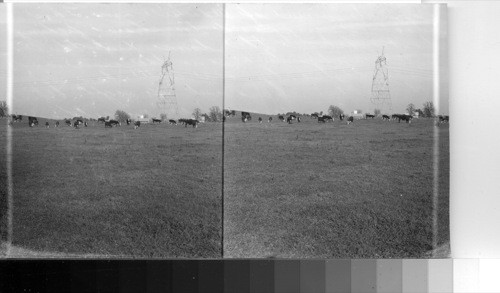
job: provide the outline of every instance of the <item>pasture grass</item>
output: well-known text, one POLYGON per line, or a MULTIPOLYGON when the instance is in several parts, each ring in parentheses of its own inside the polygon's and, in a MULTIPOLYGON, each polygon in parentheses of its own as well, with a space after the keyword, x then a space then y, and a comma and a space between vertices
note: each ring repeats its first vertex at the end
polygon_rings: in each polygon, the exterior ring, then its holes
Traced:
POLYGON ((222 133, 220 124, 203 124, 196 128, 167 125, 142 125, 137 131, 131 125, 105 129, 104 124, 90 123, 89 127, 77 129, 63 125, 54 129, 52 120, 48 129, 44 127, 45 119, 39 119, 41 126, 30 128, 26 122, 13 124, 13 175, 14 207, 13 244, 30 250, 78 254, 91 254, 134 257, 220 257, 222 225, 221 221, 222 171, 221 161, 222 133))
MULTIPOLYGON (((224 163, 224 254, 228 257, 287 257, 302 258, 306 257, 337 258, 411 258, 420 257, 433 248, 433 160, 434 122, 430 119, 415 119, 411 124, 373 120, 357 120, 351 125, 337 121, 323 124, 305 116, 301 123, 289 124, 274 120, 267 124, 267 116, 262 116, 265 122, 259 124, 256 117, 246 124, 236 117, 228 120, 225 128, 224 163)), ((449 242, 449 152, 448 125, 441 125, 439 129, 439 234, 438 244, 449 242)))

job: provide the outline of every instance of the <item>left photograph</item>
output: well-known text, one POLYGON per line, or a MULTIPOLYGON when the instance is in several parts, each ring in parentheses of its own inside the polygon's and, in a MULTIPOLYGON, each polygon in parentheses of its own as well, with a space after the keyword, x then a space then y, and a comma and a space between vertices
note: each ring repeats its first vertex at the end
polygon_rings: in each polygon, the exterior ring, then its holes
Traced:
POLYGON ((222 220, 223 8, 220 4, 13 4, 13 93, 8 118, 2 120, 1 142, 10 134, 11 160, 12 232, 7 257, 44 257, 220 258, 221 254, 222 220))

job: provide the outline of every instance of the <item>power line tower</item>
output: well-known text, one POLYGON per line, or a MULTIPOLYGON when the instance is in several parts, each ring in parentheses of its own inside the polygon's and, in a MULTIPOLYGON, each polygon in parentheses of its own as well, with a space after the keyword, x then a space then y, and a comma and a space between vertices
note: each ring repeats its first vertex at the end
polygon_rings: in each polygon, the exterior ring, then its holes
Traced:
POLYGON ((373 76, 372 85, 371 102, 379 109, 383 112, 385 111, 392 110, 392 104, 389 87, 389 83, 388 70, 386 61, 386 57, 384 55, 384 47, 382 53, 375 62, 375 70, 373 76))
POLYGON ((170 59, 170 51, 168 58, 163 64, 161 70, 162 70, 161 77, 159 81, 158 95, 157 100, 157 105, 159 117, 163 114, 167 115, 167 117, 172 118, 178 116, 178 108, 176 96, 175 91, 175 83, 174 76, 173 65, 170 59))

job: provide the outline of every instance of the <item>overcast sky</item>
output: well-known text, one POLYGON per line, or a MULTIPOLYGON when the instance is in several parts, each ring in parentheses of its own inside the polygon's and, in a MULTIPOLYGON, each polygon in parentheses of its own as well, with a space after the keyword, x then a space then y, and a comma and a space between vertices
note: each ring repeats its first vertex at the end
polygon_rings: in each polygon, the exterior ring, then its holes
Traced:
MULTIPOLYGON (((56 118, 79 116, 92 117, 112 115, 118 109, 126 111, 134 117, 141 114, 158 115, 159 111, 156 106, 161 67, 170 50, 175 76, 175 87, 180 117, 188 117, 196 106, 206 112, 214 105, 222 106, 223 34, 223 12, 221 4, 14 4, 14 113, 56 118)), ((272 114, 289 111, 305 112, 326 111, 329 105, 338 105, 348 113, 356 108, 371 113, 376 106, 370 102, 372 79, 376 61, 383 48, 387 61, 393 112, 403 112, 408 104, 412 103, 419 107, 426 101, 432 100, 432 39, 433 9, 431 5, 359 4, 226 4, 225 46, 225 108, 272 114)), ((443 100, 440 113, 448 113, 447 82, 442 82, 443 100)), ((4 55, 6 42, 0 42, 0 50, 4 55)), ((5 11, 1 9, 1 22, 5 25, 5 11)), ((441 75, 443 81, 447 81, 447 71, 441 75)), ((5 40, 5 30, 1 30, 0 37, 5 40)), ((446 40, 446 30, 440 32, 446 40)), ((0 74, 5 75, 4 65, 0 74)), ((447 48, 442 46, 444 56, 447 48)), ((6 84, 3 77, 0 85, 6 84)))
MULTIPOLYGON (((375 107, 370 101, 375 62, 384 47, 389 73, 389 86, 394 112, 403 112, 410 102, 420 108, 425 101, 432 101, 433 6, 429 5, 359 4, 297 4, 293 5, 279 4, 227 5, 226 18, 226 106, 260 112, 275 113, 289 111, 307 112, 326 111, 329 105, 337 105, 348 113, 355 109, 372 112, 375 107)), ((441 109, 448 113, 446 97, 446 109, 441 109)))
POLYGON ((141 114, 158 115, 156 106, 161 67, 170 50, 176 82, 175 86, 180 117, 189 115, 196 106, 207 112, 212 105, 222 106, 222 6, 218 4, 203 5, 185 4, 15 4, 14 9, 14 42, 15 46, 14 67, 14 112, 56 118, 79 116, 90 117, 113 115, 117 109, 124 110, 134 117, 141 114))

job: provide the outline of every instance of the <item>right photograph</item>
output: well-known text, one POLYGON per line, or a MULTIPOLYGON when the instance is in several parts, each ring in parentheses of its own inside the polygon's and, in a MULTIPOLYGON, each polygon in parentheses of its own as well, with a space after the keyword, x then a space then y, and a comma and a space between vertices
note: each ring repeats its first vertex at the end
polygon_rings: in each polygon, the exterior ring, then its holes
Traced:
POLYGON ((228 258, 450 258, 449 207, 449 129, 447 37, 447 5, 396 4, 225 4, 225 65, 223 153, 223 256, 228 258))

